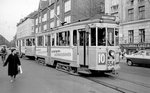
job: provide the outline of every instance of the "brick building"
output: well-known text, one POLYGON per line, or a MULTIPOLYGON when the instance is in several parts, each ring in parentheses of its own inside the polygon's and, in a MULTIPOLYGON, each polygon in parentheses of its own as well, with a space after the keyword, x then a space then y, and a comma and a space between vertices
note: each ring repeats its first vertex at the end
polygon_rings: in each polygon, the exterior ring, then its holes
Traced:
POLYGON ((104 8, 105 3, 104 0, 40 0, 39 5, 38 13, 35 16, 35 22, 34 20, 35 26, 35 33, 39 33, 47 31, 51 31, 52 28, 63 25, 64 23, 66 24, 82 20, 84 20, 93 16, 97 14, 104 14, 105 10, 104 8))

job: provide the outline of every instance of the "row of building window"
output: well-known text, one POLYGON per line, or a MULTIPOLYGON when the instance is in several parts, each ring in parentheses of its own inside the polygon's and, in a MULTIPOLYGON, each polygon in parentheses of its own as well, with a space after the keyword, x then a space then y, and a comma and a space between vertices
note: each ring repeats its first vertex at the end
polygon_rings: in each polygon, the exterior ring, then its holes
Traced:
POLYGON ((129 43, 134 43, 134 38, 137 37, 139 38, 139 42, 143 43, 144 41, 145 43, 145 29, 139 29, 139 36, 134 36, 134 30, 130 30, 128 31, 128 35, 129 43))
MULTIPOLYGON (((145 6, 139 6, 138 9, 138 18, 140 19, 144 19, 145 17, 145 6)), ((134 19, 134 8, 130 8, 132 9, 128 9, 128 15, 129 21, 135 20, 134 19)))
MULTIPOLYGON (((41 26, 35 28, 35 32, 37 33, 42 31, 46 31, 48 28, 48 24, 44 24, 41 29, 41 26)), ((70 23, 71 21, 71 16, 66 16, 64 20, 66 23, 70 23)), ((49 23, 49 28, 54 28, 55 26, 55 22, 53 21, 49 23)), ((56 20, 56 26, 60 26, 60 20, 56 20)))
MULTIPOLYGON (((41 16, 39 18, 36 19, 35 24, 38 25, 38 22, 41 23, 41 22, 44 22, 47 21, 48 18, 47 18, 47 13, 44 14, 43 16, 43 18, 41 16), (42 19, 41 18, 42 18, 42 19), (39 20, 39 21, 38 21, 39 20)), ((65 5, 64 5, 64 11, 65 11, 65 13, 71 10, 71 0, 69 0, 65 2, 65 5)), ((50 10, 50 19, 54 18, 55 15, 54 9, 52 9, 50 10)), ((60 15, 60 6, 58 4, 56 13, 58 17, 60 15)))
MULTIPOLYGON (((129 5, 133 5, 135 0, 128 0, 128 2, 131 4, 129 5)), ((138 0, 138 3, 142 3, 146 0, 138 0)))

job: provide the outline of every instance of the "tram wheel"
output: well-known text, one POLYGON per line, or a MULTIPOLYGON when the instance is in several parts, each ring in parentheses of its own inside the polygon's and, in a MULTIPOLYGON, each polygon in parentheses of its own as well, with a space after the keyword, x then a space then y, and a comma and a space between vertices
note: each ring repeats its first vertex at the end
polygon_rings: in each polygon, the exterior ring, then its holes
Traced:
POLYGON ((134 63, 130 60, 127 60, 127 64, 128 66, 132 66, 133 64, 134 63))

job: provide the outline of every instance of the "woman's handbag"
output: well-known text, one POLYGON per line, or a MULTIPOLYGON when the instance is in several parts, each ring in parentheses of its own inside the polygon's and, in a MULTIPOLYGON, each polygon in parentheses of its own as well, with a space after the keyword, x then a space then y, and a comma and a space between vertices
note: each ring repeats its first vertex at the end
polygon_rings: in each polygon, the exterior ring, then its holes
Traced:
POLYGON ((19 66, 18 67, 18 73, 22 74, 23 73, 21 65, 19 66))

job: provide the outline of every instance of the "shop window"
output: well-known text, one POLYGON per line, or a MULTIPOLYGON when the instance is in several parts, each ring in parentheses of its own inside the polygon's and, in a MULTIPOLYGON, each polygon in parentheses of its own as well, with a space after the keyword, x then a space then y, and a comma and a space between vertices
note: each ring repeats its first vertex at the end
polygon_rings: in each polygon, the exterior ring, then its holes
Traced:
POLYGON ((133 30, 129 30, 128 33, 129 39, 129 43, 134 43, 134 31, 133 30))
POLYGON ((145 42, 145 29, 139 29, 139 38, 141 43, 145 42))

